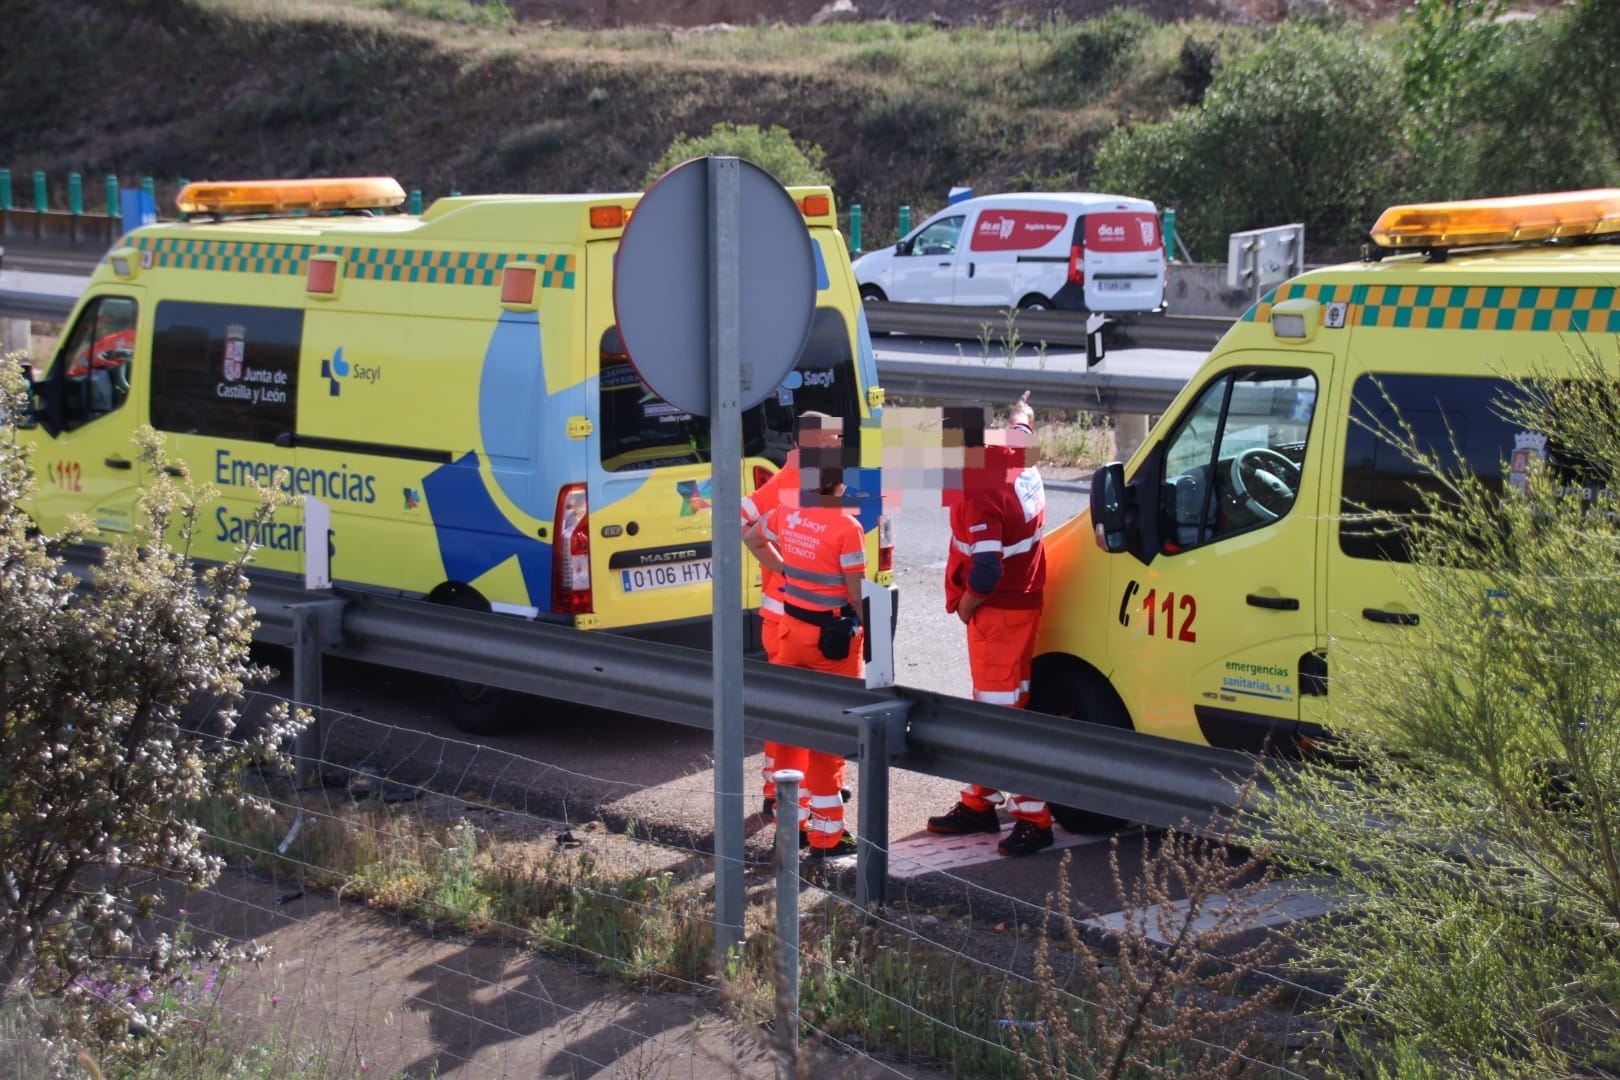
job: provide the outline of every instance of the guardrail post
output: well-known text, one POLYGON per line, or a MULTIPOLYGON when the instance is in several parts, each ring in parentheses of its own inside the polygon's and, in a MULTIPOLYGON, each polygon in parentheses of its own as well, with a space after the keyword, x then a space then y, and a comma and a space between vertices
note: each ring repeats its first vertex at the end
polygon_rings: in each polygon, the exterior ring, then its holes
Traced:
POLYGON ((420 189, 412 189, 409 198, 409 213, 413 215, 420 215, 422 211, 422 194, 420 189))
POLYGON ((43 171, 34 171, 33 178, 34 209, 42 213, 47 210, 47 198, 46 175, 43 171))
POLYGON ((462 193, 460 191, 452 190, 450 193, 450 197, 455 198, 460 197, 462 193))
POLYGON ((325 646, 336 643, 341 634, 342 600, 322 599, 288 605, 292 618, 293 701, 295 705, 310 709, 312 720, 296 737, 294 752, 297 784, 302 788, 318 783, 321 750, 322 654, 325 646))
POLYGON ((1176 238, 1176 210, 1167 207, 1163 212, 1162 219, 1162 234, 1164 242, 1166 263, 1173 261, 1176 238))
POLYGON ((141 191, 148 197, 152 198, 154 209, 156 205, 155 196, 155 181, 151 176, 141 177, 140 186, 141 191))
POLYGON ((899 207, 899 234, 902 239, 910 230, 911 208, 907 205, 903 205, 899 207))
POLYGON ((106 213, 109 218, 122 218, 119 194, 118 177, 112 173, 105 177, 106 213))
POLYGON ((793 1080, 797 1075, 799 1021, 800 893, 798 830, 795 826, 802 772, 785 768, 773 774, 779 812, 775 840, 776 918, 778 941, 777 968, 775 973, 776 1033, 781 1056, 777 1075, 785 1080, 793 1080))
POLYGON ((889 762, 904 751, 906 743, 906 720, 912 703, 908 700, 892 700, 847 709, 845 714, 857 717, 859 728, 857 855, 857 905, 864 908, 885 904, 888 867, 887 849, 889 833, 889 762))
POLYGON ((13 205, 13 193, 10 169, 0 169, 0 210, 11 210, 13 205))
POLYGON ((850 248, 852 254, 860 254, 862 250, 862 208, 860 204, 852 204, 849 211, 850 231, 850 248))
POLYGON ((69 201, 70 213, 77 216, 83 214, 83 185, 81 173, 73 172, 69 176, 69 201))

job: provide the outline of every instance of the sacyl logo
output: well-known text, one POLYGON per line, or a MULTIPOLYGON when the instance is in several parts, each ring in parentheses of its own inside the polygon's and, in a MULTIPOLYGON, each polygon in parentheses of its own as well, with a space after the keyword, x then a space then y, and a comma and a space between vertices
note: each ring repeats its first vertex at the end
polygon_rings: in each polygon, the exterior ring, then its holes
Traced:
POLYGON ((328 380, 330 396, 339 396, 341 387, 339 380, 348 377, 350 373, 350 367, 343 357, 343 350, 341 346, 334 351, 333 356, 329 359, 323 359, 321 365, 321 375, 328 380))

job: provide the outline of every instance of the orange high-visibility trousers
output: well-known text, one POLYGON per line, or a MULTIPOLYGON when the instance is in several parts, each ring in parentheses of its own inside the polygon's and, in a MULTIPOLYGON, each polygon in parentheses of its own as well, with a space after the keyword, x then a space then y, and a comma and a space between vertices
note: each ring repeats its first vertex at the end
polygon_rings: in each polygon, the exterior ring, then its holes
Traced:
MULTIPOLYGON (((775 799, 776 788, 773 776, 777 770, 792 769, 807 773, 807 750, 768 740, 764 742, 762 772, 763 780, 762 791, 765 798, 775 799)), ((760 612, 761 624, 761 642, 767 661, 773 663, 778 663, 780 624, 782 616, 762 608, 760 612)))
MULTIPOLYGON (((980 606, 967 625, 967 639, 974 700, 1014 708, 1027 707, 1030 683, 1030 670, 1035 634, 1039 621, 1039 609, 1016 609, 980 606)), ((1006 803, 1011 816, 1042 828, 1050 828, 1053 820, 1045 802, 1008 793, 1006 803)), ((982 812, 1001 804, 1004 797, 996 790, 969 783, 961 789, 960 801, 970 809, 982 812)))
MULTIPOLYGON (((806 749, 807 758, 800 814, 801 826, 807 829, 811 847, 827 849, 836 846, 844 832, 844 805, 841 792, 844 785, 846 761, 842 756, 806 749)), ((779 640, 779 663, 853 677, 864 677, 863 636, 859 633, 851 640, 850 653, 844 660, 833 661, 823 656, 819 648, 820 628, 787 615, 781 620, 779 640)))

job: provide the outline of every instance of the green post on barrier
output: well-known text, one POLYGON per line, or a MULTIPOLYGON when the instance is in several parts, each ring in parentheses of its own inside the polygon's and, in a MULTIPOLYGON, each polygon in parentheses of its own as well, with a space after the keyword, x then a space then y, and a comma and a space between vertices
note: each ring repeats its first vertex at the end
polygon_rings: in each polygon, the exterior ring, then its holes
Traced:
POLYGON ((44 212, 47 208, 46 174, 42 171, 34 171, 33 177, 34 209, 39 212, 44 212))
POLYGON ((13 196, 11 174, 10 169, 0 169, 0 210, 11 210, 13 206, 13 196))
POLYGON ((1166 263, 1171 262, 1174 258, 1176 218, 1176 210, 1167 207, 1163 212, 1162 219, 1162 231, 1164 242, 1166 263))
POLYGON ((140 185, 142 192, 147 196, 155 199, 155 181, 151 176, 142 177, 140 185))
POLYGON ((70 212, 74 215, 83 215, 83 183, 81 174, 74 172, 69 175, 69 198, 70 212))
POLYGON ((852 253, 859 254, 862 250, 862 208, 860 204, 852 204, 849 211, 850 233, 850 248, 852 253))
POLYGON ((450 192, 450 197, 455 198, 460 197, 462 193, 459 191, 454 191, 454 190, 450 192))
POLYGON ((108 174, 105 178, 105 188, 107 212, 107 216, 121 218, 121 210, 117 175, 108 174))
POLYGON ((422 195, 420 189, 412 189, 409 196, 409 213, 413 215, 420 215, 422 212, 422 195))
POLYGON ((902 205, 899 209, 899 234, 902 239, 910 230, 910 226, 911 208, 907 205, 902 205))

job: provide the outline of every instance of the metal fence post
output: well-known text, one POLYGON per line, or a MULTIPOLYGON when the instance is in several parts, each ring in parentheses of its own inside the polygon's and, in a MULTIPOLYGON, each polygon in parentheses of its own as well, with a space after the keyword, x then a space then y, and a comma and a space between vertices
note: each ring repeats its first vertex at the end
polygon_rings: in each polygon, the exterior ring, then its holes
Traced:
POLYGON ((147 176, 141 179, 140 184, 140 188, 144 194, 155 199, 155 182, 153 177, 147 176))
POLYGON ((43 171, 34 171, 33 177, 34 209, 39 212, 47 211, 47 198, 46 175, 43 171))
POLYGON ((777 823, 775 842, 776 910, 778 945, 775 992, 776 1010, 776 1030, 781 1057, 777 1075, 784 1080, 797 1078, 798 1039, 800 1014, 799 999, 800 923, 799 831, 796 825, 800 785, 804 774, 798 770, 785 769, 774 772, 772 778, 776 786, 777 823))
POLYGON ((859 907, 868 908, 886 903, 887 849, 889 830, 889 762, 905 749, 906 723, 911 701, 893 700, 855 707, 845 712, 858 718, 859 733, 856 901, 859 907))
POLYGON ((320 613, 316 606, 300 604, 292 607, 293 627, 293 695, 295 704, 309 708, 313 718, 311 723, 298 733, 295 744, 296 781, 299 787, 311 786, 318 774, 320 713, 322 693, 321 667, 322 659, 320 613))
POLYGON ((409 213, 413 215, 420 215, 422 211, 422 194, 420 189, 412 189, 409 196, 409 213))
POLYGON ((862 250, 862 208, 860 204, 852 204, 849 211, 850 233, 850 248, 852 254, 859 254, 862 250))
POLYGON ((81 174, 73 171, 69 176, 69 201, 70 213, 77 216, 83 214, 83 183, 81 174))
POLYGON ((910 231, 911 209, 908 205, 902 205, 899 209, 899 232, 901 239, 910 231))
POLYGON ((106 213, 109 218, 122 218, 119 195, 118 179, 116 175, 110 174, 105 177, 106 213))
POLYGON ((1167 207, 1163 212, 1162 219, 1162 233, 1164 242, 1166 263, 1173 261, 1176 241, 1176 210, 1167 207))
POLYGON ((13 196, 11 174, 10 169, 0 169, 0 210, 11 210, 13 205, 13 196))

